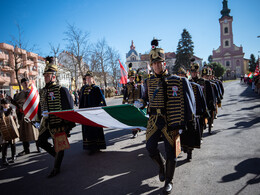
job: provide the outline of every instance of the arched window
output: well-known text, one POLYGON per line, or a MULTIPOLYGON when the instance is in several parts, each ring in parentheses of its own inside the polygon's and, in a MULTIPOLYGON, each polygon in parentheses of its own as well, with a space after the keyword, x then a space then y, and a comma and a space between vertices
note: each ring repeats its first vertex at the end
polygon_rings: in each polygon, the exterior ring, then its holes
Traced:
POLYGON ((226 33, 227 35, 228 31, 228 27, 225 27, 224 29, 224 33, 226 33))
POLYGON ((240 61, 238 59, 236 62, 236 66, 239 66, 240 65, 240 61))
POLYGON ((228 61, 226 61, 226 66, 230 66, 230 62, 228 61))
POLYGON ((229 46, 229 41, 225 41, 225 46, 229 46))
POLYGON ((135 55, 134 57, 133 55, 131 58, 131 61, 135 61, 136 59, 135 55))

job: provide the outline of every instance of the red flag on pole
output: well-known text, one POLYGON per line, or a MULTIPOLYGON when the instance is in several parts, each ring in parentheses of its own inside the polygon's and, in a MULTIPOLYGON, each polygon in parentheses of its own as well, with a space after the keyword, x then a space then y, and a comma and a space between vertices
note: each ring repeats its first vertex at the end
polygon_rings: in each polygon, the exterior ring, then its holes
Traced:
POLYGON ((148 62, 147 65, 147 74, 150 74, 151 72, 152 71, 150 66, 148 62))
POLYGON ((258 61, 255 69, 254 76, 260 75, 259 74, 259 66, 260 58, 258 58, 258 61))
POLYGON ((119 59, 118 60, 120 64, 121 75, 120 84, 127 84, 127 72, 121 63, 119 59))
POLYGON ((29 120, 33 121, 35 120, 38 109, 39 101, 39 94, 37 89, 34 84, 33 82, 31 85, 31 89, 27 98, 23 106, 23 110, 25 117, 31 119, 29 120))

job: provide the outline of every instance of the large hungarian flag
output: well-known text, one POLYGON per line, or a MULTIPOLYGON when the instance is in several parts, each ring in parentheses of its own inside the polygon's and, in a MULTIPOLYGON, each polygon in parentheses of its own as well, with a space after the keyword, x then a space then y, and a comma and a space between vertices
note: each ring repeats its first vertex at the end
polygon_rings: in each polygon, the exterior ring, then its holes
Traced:
POLYGON ((127 72, 123 66, 122 65, 119 59, 118 60, 120 64, 121 75, 120 84, 127 84, 127 72))
POLYGON ((39 94, 37 89, 34 84, 33 82, 31 85, 31 88, 28 96, 23 106, 23 110, 25 117, 31 119, 29 120, 34 121, 36 119, 36 115, 38 110, 39 100, 39 94))
POLYGON ((85 108, 72 110, 53 112, 48 113, 66 120, 81 124, 90 126, 107 128, 118 129, 146 129, 148 119, 143 111, 131 105, 125 104, 127 105, 120 105, 103 107, 85 108))

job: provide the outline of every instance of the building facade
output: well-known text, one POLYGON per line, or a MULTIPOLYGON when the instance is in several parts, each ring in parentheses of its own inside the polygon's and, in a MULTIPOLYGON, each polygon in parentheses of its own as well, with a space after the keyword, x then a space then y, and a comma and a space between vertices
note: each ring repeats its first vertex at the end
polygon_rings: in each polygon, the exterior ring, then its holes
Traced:
MULTIPOLYGON (((149 54, 142 54, 137 52, 134 45, 133 40, 132 40, 129 52, 126 55, 126 64, 129 70, 129 64, 132 63, 132 68, 136 70, 140 69, 148 71, 150 65, 149 54)), ((175 64, 176 59, 176 55, 175 52, 167 52, 165 53, 166 69, 167 69, 169 73, 173 73, 172 71, 175 64)), ((195 62, 199 63, 200 65, 201 68, 202 66, 202 61, 203 59, 196 56, 192 56, 195 58, 195 62)))
POLYGON ((43 88, 45 86, 45 82, 43 74, 44 72, 45 66, 46 68, 46 63, 45 58, 44 58, 40 56, 38 56, 38 75, 36 81, 36 85, 37 83, 36 87, 39 89, 43 88))
POLYGON ((18 83, 16 78, 18 76, 19 81, 23 78, 27 78, 30 80, 36 80, 38 73, 38 55, 36 54, 17 47, 14 48, 13 46, 6 43, 0 43, 0 91, 12 96, 19 88, 18 83), (17 76, 16 75, 15 67, 20 68, 17 72, 17 76))
POLYGON ((212 61, 215 62, 221 63, 226 69, 226 73, 223 78, 229 79, 239 77, 245 74, 248 66, 248 60, 244 59, 244 55, 243 48, 242 46, 239 47, 234 44, 233 39, 233 31, 232 27, 233 17, 229 15, 230 13, 230 9, 228 9, 227 0, 223 0, 223 8, 221 11, 221 18, 219 19, 220 27, 220 44, 221 44, 218 49, 214 50, 213 49, 212 61))
MULTIPOLYGON (((77 67, 77 71, 75 75, 75 66, 77 63, 77 58, 67 51, 64 51, 60 53, 58 57, 58 60, 60 64, 61 71, 62 71, 66 74, 61 78, 60 78, 61 80, 66 78, 67 81, 68 77, 69 77, 70 80, 68 89, 72 90, 76 90, 75 89, 77 85, 77 89, 80 89, 83 84, 83 79, 80 73, 80 69, 79 71, 77 67), (78 77, 77 78, 77 79, 74 78, 78 77), (77 83, 74 82, 76 81, 77 83)), ((83 75, 87 72, 88 69, 82 59, 82 64, 81 64, 83 75)))

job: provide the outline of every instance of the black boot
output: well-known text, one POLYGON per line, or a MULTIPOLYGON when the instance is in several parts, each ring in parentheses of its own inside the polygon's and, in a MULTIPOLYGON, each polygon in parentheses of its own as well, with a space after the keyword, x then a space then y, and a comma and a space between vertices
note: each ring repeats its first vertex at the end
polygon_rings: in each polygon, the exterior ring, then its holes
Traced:
POLYGON ((134 130, 132 132, 133 137, 132 135, 132 139, 136 138, 138 136, 137 132, 138 134, 138 131, 134 130))
POLYGON ((190 163, 191 162, 192 156, 192 150, 190 149, 188 149, 187 154, 187 159, 190 163))
POLYGON ((37 141, 34 143, 36 144, 37 152, 40 153, 41 153, 41 148, 39 146, 37 141))
POLYGON ((30 144, 30 143, 26 141, 23 141, 23 146, 24 150, 22 152, 18 153, 18 156, 22 156, 28 154, 30 154, 30 148, 29 150, 30 144))
POLYGON ((9 163, 6 156, 7 156, 7 152, 8 144, 6 143, 5 142, 2 146, 2 162, 4 166, 10 165, 9 164, 9 163))
POLYGON ((176 165, 176 160, 174 159, 170 160, 167 160, 166 163, 166 178, 165 182, 164 191, 165 193, 170 194, 173 188, 173 184, 172 181, 176 165))
POLYGON ((211 133, 212 125, 211 120, 208 124, 208 131, 209 135, 213 134, 211 133))
POLYGON ((60 151, 56 154, 55 158, 54 167, 54 168, 48 176, 48 178, 50 178, 54 177, 60 173, 60 169, 64 154, 64 150, 60 151))
POLYGON ((14 163, 16 159, 16 146, 14 142, 12 145, 11 143, 11 152, 12 158, 10 162, 10 163, 14 163))
POLYGON ((159 169, 159 179, 161 182, 165 181, 165 173, 164 160, 161 154, 161 153, 158 152, 158 154, 154 156, 151 157, 156 164, 158 165, 159 169))

